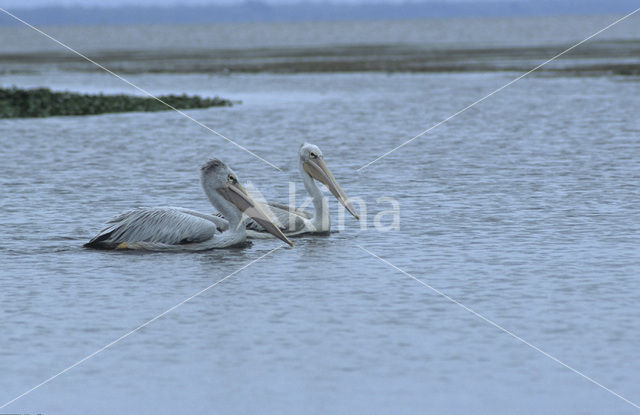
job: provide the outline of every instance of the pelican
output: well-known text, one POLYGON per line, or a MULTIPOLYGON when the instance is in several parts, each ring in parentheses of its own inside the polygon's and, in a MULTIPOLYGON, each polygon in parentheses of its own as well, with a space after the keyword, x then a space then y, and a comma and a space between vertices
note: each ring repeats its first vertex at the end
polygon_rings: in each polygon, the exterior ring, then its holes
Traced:
MULTIPOLYGON (((314 208, 314 214, 280 203, 268 202, 262 206, 263 210, 271 215, 273 222, 277 223, 284 234, 288 236, 295 236, 312 233, 330 233, 330 223, 328 201, 316 183, 316 180, 324 184, 349 213, 359 220, 358 214, 339 185, 324 161, 322 151, 315 145, 303 142, 298 151, 300 169, 305 188, 311 197, 314 208)), ((261 224, 249 219, 246 223, 247 229, 248 238, 265 238, 271 236, 261 224)))
POLYGON ((138 208, 124 213, 110 221, 105 229, 83 246, 90 248, 103 249, 136 249, 160 251, 197 251, 235 246, 244 242, 247 236, 243 220, 243 213, 276 237, 293 247, 291 242, 271 221, 249 195, 242 185, 238 182, 236 174, 220 160, 211 159, 200 168, 202 187, 213 206, 223 213, 226 220, 221 218, 178 207, 138 208))

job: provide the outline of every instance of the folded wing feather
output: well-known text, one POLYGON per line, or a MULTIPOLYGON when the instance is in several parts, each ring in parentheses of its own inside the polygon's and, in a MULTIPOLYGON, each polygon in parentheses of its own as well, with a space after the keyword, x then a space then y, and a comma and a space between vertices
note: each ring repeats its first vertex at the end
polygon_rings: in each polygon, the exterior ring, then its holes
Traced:
POLYGON ((158 243, 171 245, 202 242, 210 239, 220 232, 216 222, 220 220, 187 209, 167 207, 161 208, 137 208, 124 213, 108 222, 108 227, 103 230, 86 245, 99 244, 109 245, 122 243, 141 242, 158 243))

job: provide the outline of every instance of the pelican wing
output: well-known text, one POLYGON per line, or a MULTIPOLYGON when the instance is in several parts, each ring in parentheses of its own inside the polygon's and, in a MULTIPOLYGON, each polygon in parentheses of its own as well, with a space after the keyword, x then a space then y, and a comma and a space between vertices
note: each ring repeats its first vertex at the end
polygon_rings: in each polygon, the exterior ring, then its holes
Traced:
POLYGON ((277 209, 290 212, 292 214, 300 216, 306 219, 311 219, 313 216, 313 214, 307 211, 300 209, 295 208, 291 206, 275 202, 267 202, 268 207, 272 209, 277 209))
MULTIPOLYGON (((314 216, 310 213, 303 210, 294 208, 287 205, 275 202, 260 203, 264 211, 283 233, 287 234, 299 232, 305 227, 305 220, 309 220, 314 216)), ((267 232, 262 226, 252 219, 248 218, 245 221, 246 230, 248 230, 266 234, 267 232)), ((222 220, 226 222, 223 215, 219 212, 214 214, 214 218, 222 220)), ((210 215, 201 215, 205 217, 210 215)))
POLYGON ((95 237, 84 246, 91 247, 113 248, 122 243, 136 243, 141 242, 174 245, 203 242, 213 238, 219 231, 215 222, 205 217, 209 215, 196 214, 186 209, 168 207, 164 208, 137 208, 124 213, 108 222, 108 227, 104 229, 95 237))
POLYGON ((182 212, 213 222, 217 228, 220 233, 229 229, 229 223, 219 212, 214 215, 210 215, 204 214, 193 210, 177 207, 179 208, 172 208, 182 212))
MULTIPOLYGON (((263 209, 272 220, 281 230, 285 234, 293 233, 301 231, 305 226, 305 219, 308 219, 312 216, 305 212, 282 204, 269 202, 269 203, 263 205, 263 209)), ((250 219, 245 222, 247 230, 251 230, 257 232, 266 232, 262 226, 254 221, 250 219)))

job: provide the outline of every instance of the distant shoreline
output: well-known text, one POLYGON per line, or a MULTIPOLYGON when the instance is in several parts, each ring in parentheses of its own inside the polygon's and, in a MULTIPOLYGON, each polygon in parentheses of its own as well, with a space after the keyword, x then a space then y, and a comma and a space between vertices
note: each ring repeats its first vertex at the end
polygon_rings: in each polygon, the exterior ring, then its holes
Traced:
MULTIPOLYGON (((535 0, 456 1, 452 2, 443 1, 388 3, 381 1, 371 4, 342 4, 329 1, 320 2, 281 4, 270 4, 252 0, 236 5, 171 6, 161 7, 134 6, 104 7, 67 7, 57 6, 33 8, 14 8, 11 12, 35 25, 96 25, 167 24, 189 24, 235 22, 299 22, 420 19, 460 17, 490 17, 587 15, 606 14, 626 14, 638 7, 634 0, 581 0, 578 8, 573 0, 535 0)), ((9 26, 22 24, 0 12, 0 26, 9 26)))
MULTIPOLYGON (((376 72, 443 73, 486 72, 525 72, 565 49, 567 45, 524 47, 488 47, 441 49, 431 49, 413 45, 356 45, 354 46, 203 50, 123 51, 93 52, 91 57, 117 73, 126 74, 165 73, 198 73, 226 75, 236 73, 303 73, 376 72)), ((619 75, 640 76, 640 41, 594 41, 558 59, 536 72, 537 75, 584 76, 619 75)), ((52 70, 68 72, 92 72, 101 71, 98 67, 75 55, 62 51, 50 52, 0 53, 1 74, 9 75, 22 74, 35 74, 52 70)))
MULTIPOLYGON (((190 25, 65 26, 47 28, 47 33, 113 71, 122 74, 216 74, 225 75, 237 73, 346 73, 369 72, 392 73, 457 73, 526 72, 544 62, 619 18, 601 15, 588 17, 460 18, 453 19, 356 22, 237 23, 190 25)), ((594 76, 623 75, 640 76, 640 12, 539 69, 532 76, 594 76)), ((28 28, 0 26, 0 38, 7 40, 0 45, 0 76, 38 76, 45 73, 92 73, 101 70, 93 64, 28 28)))

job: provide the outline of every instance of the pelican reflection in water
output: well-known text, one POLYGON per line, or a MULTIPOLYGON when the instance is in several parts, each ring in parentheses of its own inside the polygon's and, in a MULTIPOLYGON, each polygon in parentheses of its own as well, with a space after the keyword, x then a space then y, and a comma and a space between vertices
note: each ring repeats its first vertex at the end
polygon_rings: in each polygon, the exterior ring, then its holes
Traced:
POLYGON ((292 246, 293 245, 276 225, 275 226, 262 210, 253 200, 239 182, 235 173, 220 160, 213 159, 201 166, 201 181, 203 189, 213 206, 224 214, 225 219, 187 209, 175 207, 140 208, 129 211, 108 222, 109 226, 88 242, 85 247, 101 249, 126 249, 195 251, 231 247, 243 243, 248 235, 242 222, 244 213, 268 232, 292 246))
MULTIPOLYGON (((303 142, 298 151, 299 166, 305 188, 311 197, 315 212, 313 214, 287 205, 271 202, 267 202, 263 208, 266 212, 270 214, 273 220, 287 236, 293 236, 311 233, 330 233, 330 222, 328 201, 316 183, 318 181, 326 186, 334 196, 346 209, 350 214, 359 219, 357 212, 325 163, 321 150, 315 145, 303 142)), ((247 233, 249 238, 262 238, 269 237, 270 233, 259 222, 248 220, 247 225, 247 233)))

